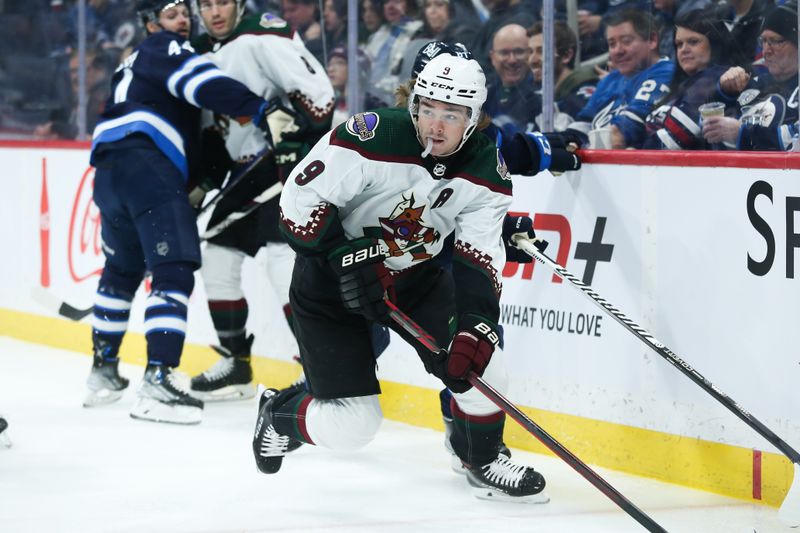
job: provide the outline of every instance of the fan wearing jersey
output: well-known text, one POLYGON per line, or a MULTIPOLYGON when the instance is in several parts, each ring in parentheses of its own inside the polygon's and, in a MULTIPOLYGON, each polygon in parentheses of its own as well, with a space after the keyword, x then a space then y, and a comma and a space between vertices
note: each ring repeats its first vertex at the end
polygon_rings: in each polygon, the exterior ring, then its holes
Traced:
POLYGON ((360 448, 372 440, 382 419, 378 398, 380 391, 369 332, 372 323, 390 324, 386 299, 392 300, 448 349, 447 357, 431 361, 428 353, 419 353, 426 368, 454 392, 451 408, 454 416, 453 448, 467 470, 466 478, 478 497, 511 501, 545 502, 543 475, 498 453, 506 415, 464 379, 472 370, 503 391, 507 386, 507 376, 498 342, 499 298, 502 288, 500 276, 505 260, 501 226, 511 201, 512 186, 507 169, 493 142, 476 132, 486 96, 485 77, 477 61, 442 54, 429 62, 418 76, 407 109, 382 109, 358 114, 322 138, 292 172, 281 197, 281 227, 297 255, 290 293, 296 334, 307 381, 305 386, 263 392, 252 444, 257 466, 265 474, 279 471, 284 455, 302 442, 344 451, 360 448), (455 232, 454 259, 449 271, 433 260, 443 251, 445 236, 455 232))
MULTIPOLYGON (((273 152, 219 202, 208 223, 211 228, 236 211, 247 207, 255 197, 270 187, 279 186, 291 170, 321 136, 330 129, 334 100, 334 92, 325 70, 307 49, 300 38, 285 21, 269 13, 258 16, 245 16, 244 0, 197 0, 197 7, 206 33, 193 40, 196 50, 259 95, 269 100, 278 99, 293 112, 294 119, 284 121, 273 136, 278 142, 273 152)), ((278 194, 257 209, 209 240, 203 254, 202 274, 212 320, 220 343, 215 349, 222 357, 211 367, 191 380, 192 394, 207 401, 252 398, 255 393, 250 357, 254 336, 246 333, 249 306, 242 287, 242 268, 245 258, 255 256, 261 248, 266 248, 266 273, 279 305, 291 327, 289 291, 294 254, 278 230, 278 194)), ((204 131, 206 137, 216 131, 222 134, 227 153, 234 162, 234 170, 246 164, 265 148, 266 142, 261 131, 251 124, 240 125, 234 121, 226 122, 217 119, 214 129, 204 131)))
POLYGON ((585 147, 588 143, 588 131, 608 126, 611 131, 611 147, 617 149, 641 147, 646 137, 645 120, 657 102, 668 92, 675 66, 669 59, 658 55, 659 36, 657 22, 648 12, 627 9, 610 15, 606 21, 606 34, 609 51, 609 58, 615 69, 602 79, 586 105, 577 115, 574 122, 563 132, 547 136, 555 146, 560 144, 554 139, 563 139, 565 143, 573 142, 585 147))
POLYGON ((102 245, 106 260, 95 298, 92 333, 94 357, 88 384, 90 392, 84 405, 91 406, 118 400, 129 382, 118 373, 118 351, 128 325, 132 299, 147 270, 152 273, 151 291, 147 299, 144 323, 147 346, 147 366, 131 416, 138 419, 188 424, 200 423, 204 403, 189 396, 174 370, 179 365, 185 337, 188 301, 194 285, 194 272, 202 263, 195 214, 189 202, 190 179, 198 175, 201 107, 247 122, 263 123, 267 102, 218 69, 212 62, 195 54, 187 39, 190 29, 190 13, 185 1, 140 0, 136 7, 149 36, 124 60, 112 77, 111 97, 93 134, 91 161, 95 168, 93 198, 102 218, 102 245))

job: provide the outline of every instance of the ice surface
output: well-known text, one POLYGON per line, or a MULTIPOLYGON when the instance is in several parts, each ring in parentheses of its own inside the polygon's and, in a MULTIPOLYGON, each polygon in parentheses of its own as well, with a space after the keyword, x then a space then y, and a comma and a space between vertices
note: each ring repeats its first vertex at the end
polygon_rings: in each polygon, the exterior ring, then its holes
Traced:
MULTIPOLYGON (((255 401, 207 405, 202 425, 187 427, 136 421, 127 416, 144 368, 121 364, 121 373, 131 379, 131 386, 119 403, 87 410, 81 407, 91 358, 79 354, 0 337, 0 412, 8 419, 13 448, 0 450, 0 532, 66 532, 324 532, 547 532, 640 532, 644 529, 559 459, 514 450, 514 456, 532 464, 546 476, 551 502, 542 506, 479 501, 472 496, 464 478, 451 472, 441 433, 386 420, 373 443, 357 453, 339 453, 306 446, 285 458, 281 472, 270 476, 257 473, 250 449, 255 412, 255 401)), ((792 532, 779 524, 776 509, 597 468, 597 472, 671 533, 792 532)))

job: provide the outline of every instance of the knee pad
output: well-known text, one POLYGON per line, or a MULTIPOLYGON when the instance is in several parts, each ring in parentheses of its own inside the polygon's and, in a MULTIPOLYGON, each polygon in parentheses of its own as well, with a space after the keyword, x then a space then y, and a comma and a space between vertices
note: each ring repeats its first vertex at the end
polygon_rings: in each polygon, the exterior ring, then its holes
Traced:
POLYGON ((359 449, 372 441, 380 426, 382 419, 382 414, 377 395, 371 396, 325 400, 315 399, 309 404, 306 414, 306 428, 313 442, 317 445, 340 451, 346 451, 359 449))
POLYGON ((192 291, 194 286, 194 276, 195 264, 187 262, 177 262, 175 263, 166 263, 155 266, 152 272, 152 291, 155 292, 180 292, 188 298, 192 291))
POLYGON ((244 298, 242 287, 242 264, 247 254, 234 248, 208 243, 203 255, 203 263, 201 271, 208 300, 221 300, 234 301, 244 298))
MULTIPOLYGON (((481 392, 472 386, 467 392, 459 394, 452 394, 460 410, 469 415, 483 416, 499 412, 499 408, 481 392)), ((497 348, 494 352, 492 357, 482 376, 485 381, 503 395, 508 390, 508 376, 502 349, 497 348)))
POLYGON ((134 272, 124 271, 106 261, 98 286, 98 292, 110 296, 129 301, 133 300, 136 291, 144 276, 144 269, 134 272))

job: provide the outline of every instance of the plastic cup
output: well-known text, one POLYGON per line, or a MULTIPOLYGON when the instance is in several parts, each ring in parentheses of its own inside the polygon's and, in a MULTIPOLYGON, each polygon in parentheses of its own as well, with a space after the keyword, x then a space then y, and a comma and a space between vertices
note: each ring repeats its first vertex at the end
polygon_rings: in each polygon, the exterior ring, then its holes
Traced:
POLYGON ((590 149, 611 149, 611 128, 607 126, 588 131, 589 145, 590 149))
POLYGON ((700 105, 698 108, 699 113, 703 119, 714 116, 724 116, 725 108, 725 104, 721 102, 710 102, 700 105))

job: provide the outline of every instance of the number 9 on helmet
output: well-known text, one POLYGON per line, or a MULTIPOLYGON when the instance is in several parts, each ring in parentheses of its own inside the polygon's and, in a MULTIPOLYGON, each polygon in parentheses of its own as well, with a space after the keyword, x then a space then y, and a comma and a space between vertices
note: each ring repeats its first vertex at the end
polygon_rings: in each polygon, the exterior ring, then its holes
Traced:
POLYGON ((474 60, 446 54, 442 54, 431 59, 418 75, 408 102, 408 109, 416 129, 419 106, 419 98, 425 98, 466 107, 469 111, 469 122, 464 132, 460 143, 454 152, 460 149, 475 129, 480 119, 482 107, 487 97, 486 78, 480 65, 474 60))

